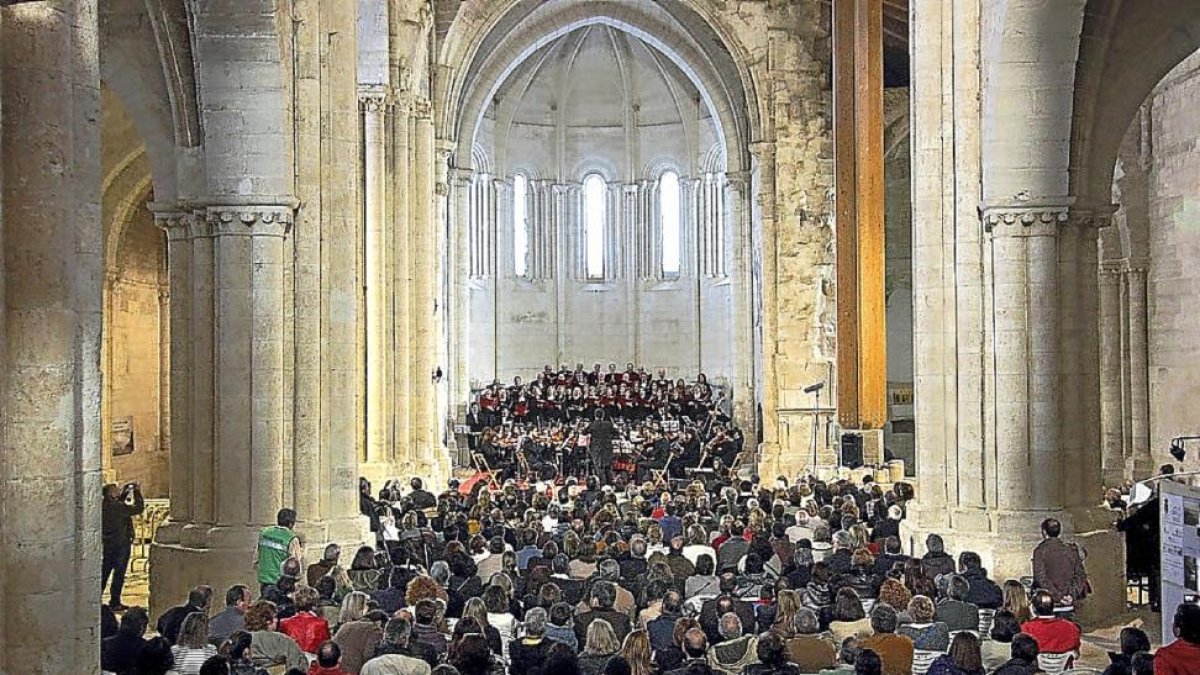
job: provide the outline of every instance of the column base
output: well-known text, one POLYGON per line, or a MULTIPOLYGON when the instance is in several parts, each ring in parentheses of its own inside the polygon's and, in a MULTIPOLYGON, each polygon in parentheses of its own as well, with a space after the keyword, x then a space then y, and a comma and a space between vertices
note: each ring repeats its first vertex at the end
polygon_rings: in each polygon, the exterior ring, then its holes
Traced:
MULTIPOLYGON (((226 589, 235 584, 246 584, 257 598, 259 589, 256 570, 253 564, 260 526, 222 526, 168 522, 159 527, 150 549, 149 570, 149 609, 152 617, 186 600, 188 592, 196 585, 207 584, 214 588, 214 601, 219 601, 226 589)), ((304 545, 304 565, 319 560, 327 543, 337 543, 352 554, 359 546, 373 543, 367 520, 359 515, 324 521, 298 523, 296 529, 304 545)))
POLYGON ((1094 593, 1077 606, 1077 614, 1085 626, 1098 626, 1125 610, 1125 553, 1123 537, 1111 527, 1112 517, 1103 509, 1015 511, 927 507, 914 504, 909 507, 908 518, 901 523, 901 541, 906 553, 919 556, 926 552, 925 539, 928 534, 938 534, 943 538, 946 550, 956 556, 963 551, 972 551, 979 554, 992 579, 1001 584, 1006 580, 1032 576, 1032 552, 1042 540, 1040 525, 1045 518, 1056 517, 1063 523, 1063 540, 1076 542, 1086 553, 1085 564, 1094 593))

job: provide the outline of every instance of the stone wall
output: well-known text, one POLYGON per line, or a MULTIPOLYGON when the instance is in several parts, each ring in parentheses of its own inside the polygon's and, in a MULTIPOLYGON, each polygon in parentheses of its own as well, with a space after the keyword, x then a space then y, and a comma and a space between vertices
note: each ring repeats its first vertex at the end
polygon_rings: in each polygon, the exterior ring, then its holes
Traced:
MULTIPOLYGON (((144 208, 137 210, 117 249, 118 268, 114 273, 110 314, 106 319, 108 349, 105 373, 109 398, 106 405, 113 420, 131 420, 134 436, 134 451, 130 454, 113 454, 110 469, 115 482, 139 481, 146 498, 165 498, 169 496, 169 446, 165 445, 160 431, 161 369, 162 344, 165 334, 160 330, 163 317, 160 311, 164 300, 163 257, 164 242, 162 232, 155 226, 152 214, 144 208)), ((111 444, 111 430, 107 430, 105 440, 111 444)))
POLYGON ((1150 449, 1157 461, 1172 461, 1165 452, 1172 437, 1200 433, 1200 421, 1196 414, 1196 404, 1200 399, 1200 365, 1196 335, 1200 334, 1200 215, 1200 118, 1195 113, 1195 101, 1200 92, 1200 54, 1187 59, 1168 75, 1150 99, 1150 140, 1153 154, 1149 176, 1149 249, 1150 261, 1148 278, 1149 322, 1150 449))

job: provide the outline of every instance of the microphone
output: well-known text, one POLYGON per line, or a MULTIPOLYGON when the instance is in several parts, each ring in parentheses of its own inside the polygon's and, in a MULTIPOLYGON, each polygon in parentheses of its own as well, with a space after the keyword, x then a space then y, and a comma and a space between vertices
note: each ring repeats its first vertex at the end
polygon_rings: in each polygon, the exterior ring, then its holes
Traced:
POLYGON ((820 391, 827 384, 823 381, 804 388, 804 393, 814 393, 820 391))

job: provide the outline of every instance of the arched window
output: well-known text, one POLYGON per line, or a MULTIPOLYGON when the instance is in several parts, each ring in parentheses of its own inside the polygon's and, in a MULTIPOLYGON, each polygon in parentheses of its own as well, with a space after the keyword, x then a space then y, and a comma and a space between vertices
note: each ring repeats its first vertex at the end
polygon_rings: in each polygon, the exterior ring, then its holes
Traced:
POLYGON ((527 212, 527 204, 528 182, 526 176, 522 174, 515 174, 513 181, 513 231, 514 253, 514 272, 517 277, 527 277, 528 268, 529 238, 527 212))
POLYGON ((596 174, 591 174, 584 179, 584 190, 586 258, 586 271, 588 279, 604 279, 606 201, 607 186, 603 178, 596 174))
POLYGON ((661 175, 659 182, 659 208, 661 228, 661 270, 664 276, 679 275, 681 266, 680 243, 680 188, 678 175, 671 170, 661 175))

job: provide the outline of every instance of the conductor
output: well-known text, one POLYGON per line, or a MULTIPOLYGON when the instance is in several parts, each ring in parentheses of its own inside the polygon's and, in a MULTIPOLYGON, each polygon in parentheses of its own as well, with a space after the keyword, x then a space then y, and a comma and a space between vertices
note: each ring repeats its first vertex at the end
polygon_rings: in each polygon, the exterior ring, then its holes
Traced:
POLYGON ((603 409, 596 409, 593 420, 586 431, 590 437, 588 453, 592 466, 592 471, 600 480, 602 484, 612 484, 612 478, 611 471, 613 455, 613 440, 616 434, 616 430, 612 422, 607 420, 603 409))

